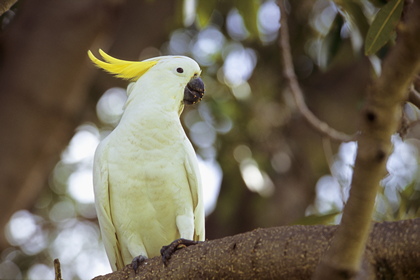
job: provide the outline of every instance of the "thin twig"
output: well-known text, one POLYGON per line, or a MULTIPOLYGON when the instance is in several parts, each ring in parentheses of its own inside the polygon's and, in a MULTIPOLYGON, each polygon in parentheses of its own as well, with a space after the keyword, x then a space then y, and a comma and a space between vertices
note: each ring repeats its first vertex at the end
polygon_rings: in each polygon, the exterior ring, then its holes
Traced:
POLYGON ((308 108, 305 103, 302 91, 297 81, 297 78, 295 74, 290 47, 289 38, 289 34, 287 22, 287 13, 284 5, 283 0, 277 1, 281 11, 281 15, 280 24, 281 22, 279 43, 281 50, 281 54, 283 61, 283 73, 294 98, 297 108, 306 121, 317 131, 333 140, 341 142, 348 142, 354 140, 355 137, 338 131, 332 128, 326 123, 318 119, 308 108))
POLYGON ((420 94, 415 88, 414 84, 412 84, 410 89, 408 101, 410 102, 419 108, 420 108, 420 94))
POLYGON ((61 274, 61 265, 59 259, 54 259, 54 264, 55 276, 55 280, 63 280, 61 274))

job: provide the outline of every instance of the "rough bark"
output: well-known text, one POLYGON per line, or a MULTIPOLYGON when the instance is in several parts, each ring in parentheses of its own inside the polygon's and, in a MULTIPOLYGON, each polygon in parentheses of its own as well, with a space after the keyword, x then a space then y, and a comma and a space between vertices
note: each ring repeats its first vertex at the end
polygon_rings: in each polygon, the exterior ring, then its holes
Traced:
POLYGON ((396 133, 402 117, 402 103, 408 99, 409 87, 415 76, 420 70, 420 41, 418 37, 420 33, 420 1, 414 1, 407 16, 407 22, 400 24, 398 42, 385 59, 380 77, 373 82, 369 90, 365 108, 362 112, 361 134, 358 138, 358 149, 349 199, 344 209, 341 224, 333 241, 331 247, 323 258, 317 270, 315 279, 351 279, 360 277, 359 272, 367 240, 371 226, 371 220, 379 183, 385 173, 385 165, 392 148, 390 141, 392 134, 396 133))
MULTIPOLYGON (((93 279, 97 280, 140 279, 310 279, 313 273, 321 255, 326 250, 338 226, 285 226, 275 228, 259 229, 246 233, 220 239, 209 241, 177 251, 172 257, 168 266, 164 266, 160 257, 150 259, 141 265, 137 275, 133 271, 130 264, 122 270, 93 279)), ((420 275, 420 245, 418 241, 420 237, 420 219, 393 222, 387 222, 374 224, 365 254, 363 270, 364 275, 377 279, 417 279, 420 275)))

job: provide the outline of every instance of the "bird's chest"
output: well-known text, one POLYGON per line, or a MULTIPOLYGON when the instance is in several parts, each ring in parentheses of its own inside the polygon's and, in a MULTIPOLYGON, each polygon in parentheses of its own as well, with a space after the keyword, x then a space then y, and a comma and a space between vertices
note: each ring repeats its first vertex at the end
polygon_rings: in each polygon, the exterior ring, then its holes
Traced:
POLYGON ((111 147, 113 147, 110 151, 110 164, 123 165, 130 164, 131 166, 136 165, 141 165, 145 167, 159 166, 163 160, 175 160, 181 156, 182 156, 183 142, 185 138, 185 134, 174 131, 163 129, 149 129, 146 133, 138 132, 132 132, 126 133, 117 139, 116 143, 111 147))
POLYGON ((116 138, 118 141, 110 146, 108 161, 111 185, 118 188, 118 191, 121 195, 124 191, 128 197, 134 193, 141 195, 149 196, 159 192, 161 187, 165 185, 165 181, 178 175, 184 164, 185 160, 185 148, 184 146, 185 134, 167 129, 150 129, 145 132, 133 132, 125 133, 116 138))

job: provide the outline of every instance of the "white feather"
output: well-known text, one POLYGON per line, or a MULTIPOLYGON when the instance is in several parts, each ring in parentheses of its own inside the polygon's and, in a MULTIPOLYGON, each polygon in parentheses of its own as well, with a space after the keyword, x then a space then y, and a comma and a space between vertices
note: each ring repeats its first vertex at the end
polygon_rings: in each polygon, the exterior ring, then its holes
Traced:
POLYGON ((167 245, 178 238, 194 240, 204 240, 204 211, 201 184, 195 152, 180 123, 179 115, 182 111, 184 87, 194 75, 201 73, 198 64, 190 58, 178 57, 161 57, 159 62, 147 72, 134 84, 130 85, 130 92, 121 121, 114 131, 100 143, 95 154, 94 167, 94 186, 97 214, 107 254, 113 270, 122 268, 138 255, 149 257, 159 256, 162 245, 167 245), (179 74, 176 70, 179 66, 185 71, 179 74))

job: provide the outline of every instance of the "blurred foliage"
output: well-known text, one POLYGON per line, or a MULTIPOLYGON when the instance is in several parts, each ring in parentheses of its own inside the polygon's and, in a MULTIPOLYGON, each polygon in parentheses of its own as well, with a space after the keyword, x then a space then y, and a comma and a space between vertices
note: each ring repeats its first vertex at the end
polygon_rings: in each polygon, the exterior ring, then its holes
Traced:
POLYGON ((314 214, 308 215, 292 223, 292 225, 323 225, 334 224, 336 220, 337 215, 338 215, 342 212, 340 211, 335 211, 335 212, 320 214, 321 215, 314 214))
MULTIPOLYGON (((246 1, 186 0, 179 5, 196 4, 188 8, 194 20, 182 27, 167 30, 167 39, 158 50, 162 54, 181 54, 191 56, 203 66, 203 78, 207 88, 205 98, 198 106, 186 108, 182 120, 199 156, 215 168, 220 167, 220 192, 214 211, 209 214, 206 224, 207 237, 211 239, 242 232, 256 228, 292 224, 324 224, 337 222, 348 194, 356 145, 330 143, 308 128, 297 112, 290 93, 283 84, 280 56, 277 42, 279 11, 274 1, 246 1)), ((363 103, 363 93, 374 68, 380 68, 380 58, 374 55, 389 39, 400 13, 388 10, 391 5, 401 5, 402 1, 390 1, 384 6, 384 1, 300 0, 289 1, 291 42, 294 62, 308 105, 315 114, 337 129, 352 133, 356 132, 358 113, 363 103), (368 60, 362 53, 363 44, 372 56, 368 60), (375 34, 385 39, 377 40, 370 34, 375 34)), ((80 193, 92 191, 89 174, 95 143, 107 135, 117 122, 114 115, 118 115, 117 104, 121 104, 122 89, 114 89, 114 94, 97 112, 102 123, 83 125, 79 131, 85 134, 75 147, 71 144, 51 175, 49 186, 41 195, 31 212, 20 211, 12 218, 8 228, 10 242, 14 246, 1 253, 0 279, 53 279, 52 259, 57 257, 61 260, 64 279, 85 279, 110 270, 101 244, 91 196, 83 197, 80 193), (93 142, 86 151, 80 148, 80 143, 93 142), (104 108, 110 111, 109 116, 102 116, 104 108)), ((375 218, 379 220, 391 220, 418 217, 420 213, 420 184, 417 152, 420 130, 414 125, 412 131, 397 143, 404 149, 394 152, 402 155, 393 164, 398 167, 389 169, 388 180, 378 196, 378 208, 375 218), (408 161, 411 168, 405 168, 408 161)))

